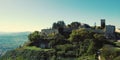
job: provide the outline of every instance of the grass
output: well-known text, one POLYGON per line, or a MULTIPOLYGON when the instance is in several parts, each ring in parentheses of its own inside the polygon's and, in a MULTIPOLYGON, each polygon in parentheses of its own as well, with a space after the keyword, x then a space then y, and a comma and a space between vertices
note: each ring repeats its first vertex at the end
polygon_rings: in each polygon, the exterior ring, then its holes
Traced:
POLYGON ((25 46, 21 48, 17 48, 16 50, 23 50, 27 49, 28 50, 41 51, 47 51, 45 52, 49 51, 53 51, 55 49, 44 49, 34 46, 25 46))
POLYGON ((25 47, 22 48, 26 49, 31 50, 35 50, 38 51, 43 49, 33 46, 29 47, 29 46, 25 47))

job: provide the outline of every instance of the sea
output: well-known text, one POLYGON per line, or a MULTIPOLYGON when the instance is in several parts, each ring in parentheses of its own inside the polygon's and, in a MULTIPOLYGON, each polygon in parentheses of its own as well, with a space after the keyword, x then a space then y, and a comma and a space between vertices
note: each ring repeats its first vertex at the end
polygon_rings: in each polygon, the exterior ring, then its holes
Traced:
POLYGON ((3 33, 0 32, 0 56, 4 55, 6 52, 17 48, 21 46, 26 42, 28 41, 28 35, 31 33, 29 32, 19 32, 9 33, 5 33, 1 32, 3 33))

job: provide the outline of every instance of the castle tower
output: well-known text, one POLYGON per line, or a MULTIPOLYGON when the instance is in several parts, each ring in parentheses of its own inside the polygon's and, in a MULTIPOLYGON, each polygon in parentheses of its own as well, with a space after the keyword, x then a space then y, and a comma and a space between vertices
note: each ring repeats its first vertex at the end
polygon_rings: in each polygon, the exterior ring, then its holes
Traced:
POLYGON ((105 27, 105 19, 101 19, 101 28, 104 29, 105 27))

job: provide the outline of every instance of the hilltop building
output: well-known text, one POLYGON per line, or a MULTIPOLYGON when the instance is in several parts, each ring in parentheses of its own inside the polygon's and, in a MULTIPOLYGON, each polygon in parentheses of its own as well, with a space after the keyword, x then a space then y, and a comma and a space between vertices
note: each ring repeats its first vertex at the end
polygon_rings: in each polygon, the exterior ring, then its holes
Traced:
POLYGON ((105 34, 106 38, 115 38, 115 26, 111 25, 106 25, 105 30, 105 34))
POLYGON ((106 25, 105 20, 106 19, 101 19, 101 28, 104 29, 106 25))
POLYGON ((55 34, 59 33, 58 30, 59 29, 43 29, 42 28, 41 33, 46 35, 54 33, 55 34))
POLYGON ((111 39, 115 39, 116 37, 115 33, 115 29, 116 29, 114 25, 106 25, 105 19, 101 19, 101 27, 104 32, 106 38, 111 39))
MULTIPOLYGON (((106 38, 115 39, 116 35, 115 34, 115 26, 113 25, 106 25, 105 19, 101 19, 101 27, 98 29, 93 29, 87 24, 83 24, 79 25, 79 26, 74 23, 74 26, 70 27, 67 27, 63 24, 64 25, 63 28, 64 29, 58 29, 60 28, 56 29, 55 28, 49 29, 43 29, 42 28, 41 33, 47 35, 52 33, 57 34, 58 33, 63 33, 61 34, 66 33, 71 33, 73 29, 74 30, 84 28, 88 30, 92 30, 97 33, 101 33, 105 35, 106 38), (62 30, 62 32, 60 31, 62 30), (77 27, 79 28, 76 28, 77 27)), ((60 23, 58 24, 61 24, 62 27, 62 24, 60 23)), ((56 26, 55 23, 54 26, 56 26)), ((96 22, 95 25, 96 27, 96 22)))

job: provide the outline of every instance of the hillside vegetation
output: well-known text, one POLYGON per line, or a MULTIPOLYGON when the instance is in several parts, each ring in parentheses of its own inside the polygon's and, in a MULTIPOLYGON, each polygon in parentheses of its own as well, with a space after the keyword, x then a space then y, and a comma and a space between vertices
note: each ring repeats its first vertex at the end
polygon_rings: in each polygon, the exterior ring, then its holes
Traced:
POLYGON ((115 40, 108 39, 105 37, 103 33, 98 33, 93 30, 89 30, 85 28, 92 28, 88 25, 84 25, 87 27, 79 28, 77 27, 81 26, 81 24, 77 22, 74 22, 69 25, 66 27, 64 27, 64 22, 61 22, 62 25, 59 25, 59 23, 54 23, 53 25, 53 29, 58 29, 59 31, 59 33, 52 33, 47 35, 43 34, 40 33, 42 32, 36 31, 32 33, 28 36, 29 40, 29 41, 22 46, 14 50, 10 51, 9 51, 3 56, 2 56, 1 60, 98 60, 98 56, 100 56, 102 60, 119 60, 120 56, 120 48, 119 43, 114 41, 115 40), (75 28, 70 32, 63 31, 63 28, 69 28, 75 28))

